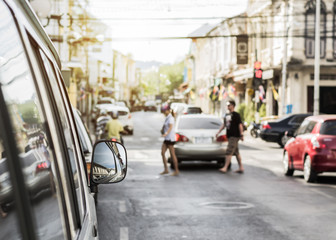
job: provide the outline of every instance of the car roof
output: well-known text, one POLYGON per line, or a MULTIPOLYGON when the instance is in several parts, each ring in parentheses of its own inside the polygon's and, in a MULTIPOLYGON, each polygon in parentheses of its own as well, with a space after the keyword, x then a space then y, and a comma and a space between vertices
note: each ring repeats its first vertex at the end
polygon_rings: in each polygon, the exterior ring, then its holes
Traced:
POLYGON ((326 115, 316 115, 305 118, 312 121, 321 122, 323 122, 329 120, 336 120, 336 115, 334 114, 329 114, 331 115, 324 114, 326 115))

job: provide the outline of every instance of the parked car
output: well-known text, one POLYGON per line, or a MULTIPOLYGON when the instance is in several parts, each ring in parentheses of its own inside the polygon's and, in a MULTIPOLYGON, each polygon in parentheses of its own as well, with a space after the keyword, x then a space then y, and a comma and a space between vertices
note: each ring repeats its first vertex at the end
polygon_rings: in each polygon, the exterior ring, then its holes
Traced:
POLYGON ((180 114, 200 114, 202 113, 202 109, 200 107, 192 105, 186 105, 182 107, 180 114))
POLYGON ((155 101, 153 100, 149 100, 145 102, 144 105, 144 109, 145 113, 147 111, 157 111, 157 106, 155 101))
POLYGON ((289 131, 288 135, 293 136, 287 143, 284 148, 283 159, 284 173, 288 176, 292 176, 295 170, 303 171, 304 179, 308 182, 313 182, 316 180, 317 174, 324 172, 336 172, 336 115, 320 115, 316 116, 312 116, 305 119, 298 129, 294 133, 289 131))
MULTIPOLYGON (((210 162, 214 161, 222 167, 225 163, 225 154, 227 143, 225 131, 224 130, 218 138, 214 137, 223 123, 223 120, 219 117, 213 115, 199 114, 193 114, 189 115, 182 115, 177 118, 175 130, 176 132, 176 143, 174 146, 176 155, 179 163, 186 161, 203 161, 210 162)), ((169 161, 172 166, 172 162, 169 158, 169 161)))
POLYGON ((0 239, 99 239, 95 204, 92 194, 96 192, 99 184, 106 184, 120 181, 126 176, 127 166, 126 150, 121 144, 110 141, 101 141, 96 143, 92 151, 90 185, 86 176, 86 161, 80 141, 79 131, 60 70, 61 66, 59 57, 55 48, 27 1, 12 0, 0 1, 0 139, 0 210, 1 214, 0 227, 0 239))
POLYGON ((175 114, 176 116, 181 115, 183 110, 187 105, 186 103, 176 102, 174 102, 170 104, 171 111, 172 110, 175 114))
POLYGON ((285 135, 286 131, 294 131, 298 128, 305 118, 312 115, 312 114, 308 113, 305 113, 301 114, 294 114, 288 115, 271 122, 267 121, 261 123, 260 138, 265 141, 278 143, 281 147, 284 147, 289 138, 285 135))
POLYGON ((130 111, 133 112, 138 111, 142 111, 144 108, 144 103, 141 101, 138 101, 134 102, 131 106, 130 111))
POLYGON ((116 101, 115 104, 115 105, 124 107, 128 107, 129 108, 127 101, 123 100, 118 100, 120 101, 116 101))
MULTIPOLYGON (((101 108, 101 111, 107 112, 108 116, 111 116, 112 112, 117 112, 118 116, 118 120, 120 121, 123 126, 125 131, 130 135, 133 135, 134 127, 132 117, 130 111, 127 107, 118 106, 114 105, 106 105, 101 108)), ((96 126, 98 127, 98 125, 97 123, 99 122, 101 123, 101 118, 106 118, 106 116, 101 116, 101 113, 97 119, 96 126)), ((101 125, 103 124, 99 124, 100 127, 104 127, 101 125)), ((106 125, 106 120, 105 123, 106 125)))
POLYGON ((99 99, 93 109, 92 112, 91 118, 92 122, 95 122, 98 117, 101 110, 107 106, 111 105, 115 105, 116 103, 114 99, 109 97, 103 97, 99 99))

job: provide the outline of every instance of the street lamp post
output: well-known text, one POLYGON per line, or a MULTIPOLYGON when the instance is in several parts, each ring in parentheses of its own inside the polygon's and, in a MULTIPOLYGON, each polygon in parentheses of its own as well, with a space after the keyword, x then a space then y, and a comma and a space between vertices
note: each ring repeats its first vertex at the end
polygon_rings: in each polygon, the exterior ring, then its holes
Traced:
POLYGON ((286 106, 285 102, 286 102, 285 98, 286 96, 285 94, 286 90, 287 70, 287 45, 289 28, 287 25, 288 6, 288 2, 287 0, 285 1, 284 18, 284 32, 285 36, 283 38, 283 46, 284 50, 283 51, 282 70, 282 83, 281 100, 282 110, 281 114, 284 115, 286 114, 286 106))
POLYGON ((313 114, 318 116, 319 112, 319 87, 320 67, 320 10, 320 0, 316 0, 316 13, 315 32, 315 55, 314 74, 314 110, 313 114))

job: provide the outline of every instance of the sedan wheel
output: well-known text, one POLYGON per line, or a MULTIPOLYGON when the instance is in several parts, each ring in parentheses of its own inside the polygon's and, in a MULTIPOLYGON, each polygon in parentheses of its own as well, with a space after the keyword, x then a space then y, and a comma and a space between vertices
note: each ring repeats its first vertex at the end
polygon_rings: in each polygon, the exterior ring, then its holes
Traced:
POLYGON ((314 182, 316 180, 317 176, 316 172, 312 169, 311 164, 311 159, 309 155, 307 155, 305 159, 304 166, 304 178, 306 182, 314 182))
POLYGON ((283 155, 283 166, 284 174, 287 176, 293 176, 294 170, 290 168, 289 157, 288 158, 288 153, 285 151, 283 155))

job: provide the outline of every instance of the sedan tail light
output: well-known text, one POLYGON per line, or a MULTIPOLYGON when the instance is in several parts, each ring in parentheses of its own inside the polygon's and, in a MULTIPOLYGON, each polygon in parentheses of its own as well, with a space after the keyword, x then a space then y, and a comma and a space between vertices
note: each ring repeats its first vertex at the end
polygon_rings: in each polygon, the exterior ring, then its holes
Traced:
POLYGON ((216 141, 219 142, 226 142, 227 140, 227 136, 226 135, 222 135, 218 137, 217 137, 216 141))
POLYGON ((320 150, 326 148, 326 145, 322 143, 320 143, 316 137, 313 137, 311 140, 312 148, 315 150, 320 150))
POLYGON ((186 136, 176 133, 175 136, 176 142, 188 142, 189 140, 186 136))

